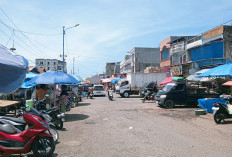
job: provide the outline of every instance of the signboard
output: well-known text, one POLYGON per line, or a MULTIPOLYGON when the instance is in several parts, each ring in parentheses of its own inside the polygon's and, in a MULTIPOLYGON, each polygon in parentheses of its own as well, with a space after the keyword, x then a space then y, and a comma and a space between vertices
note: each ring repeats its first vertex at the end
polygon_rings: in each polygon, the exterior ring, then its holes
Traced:
POLYGON ((181 43, 173 44, 171 47, 171 54, 184 51, 184 42, 179 42, 181 43))
POLYGON ((204 33, 203 36, 204 39, 208 39, 214 37, 223 33, 223 26, 224 25, 220 26, 209 31, 204 33))
POLYGON ((171 71, 172 76, 177 76, 182 75, 182 65, 178 65, 180 66, 175 66, 170 68, 170 73, 171 71))

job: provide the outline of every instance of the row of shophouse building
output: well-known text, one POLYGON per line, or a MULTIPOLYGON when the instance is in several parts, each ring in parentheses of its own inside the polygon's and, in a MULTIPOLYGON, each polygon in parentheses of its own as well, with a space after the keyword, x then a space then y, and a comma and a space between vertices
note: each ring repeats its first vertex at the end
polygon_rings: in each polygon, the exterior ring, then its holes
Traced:
POLYGON ((232 60, 232 26, 224 25, 215 28, 198 35, 192 36, 170 36, 160 42, 160 47, 156 48, 136 47, 132 49, 122 62, 110 63, 106 63, 106 76, 112 76, 112 74, 123 73, 132 73, 143 72, 147 73, 152 72, 161 72, 166 73, 167 76, 187 76, 199 70, 207 68, 211 68, 225 63, 232 60))

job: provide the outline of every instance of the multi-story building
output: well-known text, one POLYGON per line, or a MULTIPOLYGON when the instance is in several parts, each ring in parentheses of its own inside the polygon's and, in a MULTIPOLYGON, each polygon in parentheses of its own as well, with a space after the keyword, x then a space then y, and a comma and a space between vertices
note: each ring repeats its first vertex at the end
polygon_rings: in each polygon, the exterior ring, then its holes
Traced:
POLYGON ((123 60, 120 64, 120 73, 131 73, 132 71, 131 65, 132 61, 132 56, 130 55, 126 55, 124 61, 123 60))
POLYGON ((130 51, 131 55, 131 67, 132 71, 130 72, 135 73, 140 72, 144 72, 144 69, 146 69, 146 67, 153 66, 159 66, 160 64, 160 60, 159 58, 160 54, 160 50, 159 48, 155 48, 139 47, 135 47, 130 51))
POLYGON ((232 60, 232 26, 220 25, 222 26, 217 27, 197 36, 195 38, 188 40, 187 46, 186 47, 188 51, 187 59, 189 66, 189 72, 190 74, 195 72, 196 71, 201 69, 214 67, 232 60))
POLYGON ((111 63, 106 63, 106 77, 110 77, 114 74, 120 73, 120 62, 109 62, 111 63))
MULTIPOLYGON (((35 60, 36 64, 36 67, 40 68, 44 68, 47 71, 63 71, 63 61, 56 59, 37 59, 35 60)), ((66 61, 64 64, 64 72, 68 73, 67 72, 67 70, 66 61)))
POLYGON ((186 64, 187 60, 187 48, 186 50, 187 41, 196 36, 182 36, 180 37, 175 39, 169 42, 170 46, 170 59, 171 63, 170 72, 172 76, 177 76, 184 75, 185 72, 186 74, 186 66, 183 66, 186 64))
POLYGON ((160 43, 160 63, 161 71, 166 73, 167 77, 168 76, 172 75, 170 74, 171 60, 171 53, 170 49, 171 47, 170 43, 180 37, 176 36, 170 36, 168 37, 162 41, 160 43))

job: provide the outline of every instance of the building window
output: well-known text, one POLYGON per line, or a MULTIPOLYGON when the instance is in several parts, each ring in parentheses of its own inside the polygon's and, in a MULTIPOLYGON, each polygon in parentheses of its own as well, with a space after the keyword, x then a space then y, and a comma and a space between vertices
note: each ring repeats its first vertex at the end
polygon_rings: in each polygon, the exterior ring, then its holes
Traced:
POLYGON ((43 65, 43 61, 40 61, 40 65, 43 65))
POLYGON ((50 67, 48 67, 47 70, 50 70, 50 67))
POLYGON ((56 62, 54 62, 54 65, 56 65, 56 62))
POLYGON ((47 62, 48 65, 50 65, 50 62, 47 62))
POLYGON ((166 47, 165 46, 161 52, 161 60, 165 60, 169 59, 169 49, 166 47))

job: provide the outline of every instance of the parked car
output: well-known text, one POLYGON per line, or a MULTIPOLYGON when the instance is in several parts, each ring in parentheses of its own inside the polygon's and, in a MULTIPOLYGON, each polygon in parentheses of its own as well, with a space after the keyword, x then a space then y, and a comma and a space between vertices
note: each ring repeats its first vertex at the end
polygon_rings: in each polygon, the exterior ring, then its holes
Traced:
POLYGON ((106 94, 104 90, 104 86, 102 85, 94 85, 93 88, 93 95, 96 96, 105 96, 106 94))
POLYGON ((157 101, 158 105, 163 106, 167 108, 173 108, 176 104, 181 105, 197 105, 198 103, 198 99, 215 97, 219 97, 219 94, 215 93, 214 94, 208 93, 206 93, 206 89, 202 88, 204 89, 198 88, 200 87, 191 88, 191 86, 187 85, 185 81, 181 81, 183 82, 178 82, 168 83, 162 90, 157 93, 155 97, 155 101, 157 101))

